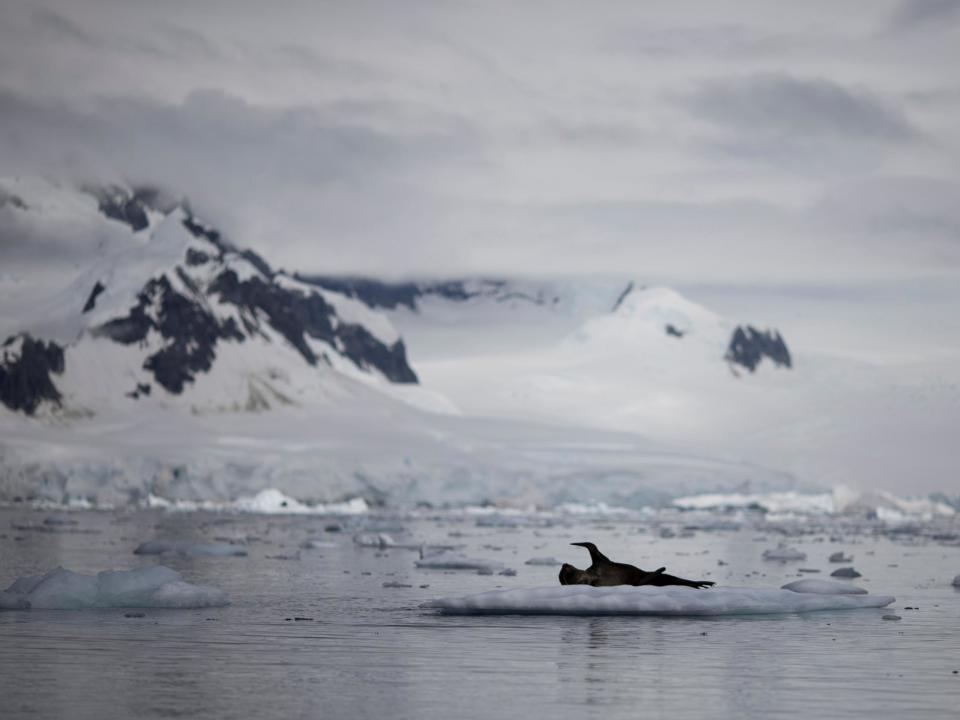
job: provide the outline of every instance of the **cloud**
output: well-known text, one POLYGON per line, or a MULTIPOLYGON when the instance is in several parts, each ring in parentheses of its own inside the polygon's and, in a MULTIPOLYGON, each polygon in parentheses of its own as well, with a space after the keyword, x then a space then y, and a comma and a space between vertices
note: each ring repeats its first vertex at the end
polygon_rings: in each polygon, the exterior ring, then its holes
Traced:
POLYGON ((899 142, 915 136, 916 132, 901 112, 869 91, 848 88, 826 79, 804 79, 783 75, 763 75, 706 82, 687 99, 691 110, 709 122, 740 133, 787 140, 792 138, 837 139, 845 141, 875 140, 899 142))
POLYGON ((893 15, 890 24, 892 30, 915 30, 934 25, 949 20, 960 13, 960 0, 905 0, 899 6, 893 15))

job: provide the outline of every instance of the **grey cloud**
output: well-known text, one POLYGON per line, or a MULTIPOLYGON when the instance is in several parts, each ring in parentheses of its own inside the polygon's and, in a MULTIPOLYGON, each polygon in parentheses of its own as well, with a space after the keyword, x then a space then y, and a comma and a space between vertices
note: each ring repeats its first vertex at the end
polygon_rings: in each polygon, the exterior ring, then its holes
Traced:
POLYGON ((915 30, 948 20, 960 12, 960 0, 904 0, 897 9, 890 22, 891 30, 915 30))
POLYGON ((743 132, 788 139, 792 137, 837 138, 856 140, 865 138, 889 141, 900 141, 914 136, 916 132, 901 112, 868 91, 848 88, 826 79, 801 79, 784 75, 767 75, 714 81, 703 84, 688 100, 690 108, 702 118, 721 126, 743 132))

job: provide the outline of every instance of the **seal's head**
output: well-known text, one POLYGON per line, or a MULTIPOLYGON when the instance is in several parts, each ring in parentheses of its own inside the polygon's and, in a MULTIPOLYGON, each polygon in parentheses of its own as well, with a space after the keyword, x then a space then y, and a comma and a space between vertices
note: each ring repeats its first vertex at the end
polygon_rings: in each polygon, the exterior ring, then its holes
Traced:
POLYGON ((591 584, 591 580, 588 576, 586 572, 564 562, 560 570, 559 579, 561 585, 582 584, 591 584))

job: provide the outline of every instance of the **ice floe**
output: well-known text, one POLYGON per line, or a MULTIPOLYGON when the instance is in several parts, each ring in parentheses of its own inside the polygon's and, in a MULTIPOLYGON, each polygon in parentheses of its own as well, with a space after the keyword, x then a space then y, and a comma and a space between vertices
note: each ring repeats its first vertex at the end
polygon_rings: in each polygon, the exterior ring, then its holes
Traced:
POLYGON ((801 561, 807 558, 806 554, 794 548, 788 547, 782 545, 776 548, 767 550, 763 553, 763 560, 786 561, 801 561))
POLYGON ((452 551, 446 551, 425 556, 416 561, 416 567, 424 569, 470 570, 498 572, 504 569, 504 565, 498 561, 472 558, 466 556, 461 553, 452 551))
POLYGON ((784 584, 781 589, 801 593, 855 595, 867 594, 867 590, 845 582, 820 579, 803 579, 784 584))
POLYGON ((578 585, 494 591, 461 597, 440 599, 427 602, 421 607, 438 610, 446 614, 615 615, 700 616, 768 614, 783 614, 818 611, 885 607, 894 601, 894 597, 879 595, 826 594, 767 588, 727 587, 699 590, 683 587, 624 586, 600 588, 578 585))
POLYGON ((191 540, 181 539, 155 539, 140 544, 133 552, 138 555, 151 555, 174 554, 192 557, 240 557, 248 555, 245 547, 226 543, 198 543, 191 540))
POLYGON ((227 593, 216 587, 195 585, 185 582, 180 574, 162 565, 128 570, 111 570, 92 575, 76 573, 59 567, 43 575, 20 577, 0 595, 0 609, 61 609, 65 610, 130 607, 147 608, 198 608, 228 605, 227 593))

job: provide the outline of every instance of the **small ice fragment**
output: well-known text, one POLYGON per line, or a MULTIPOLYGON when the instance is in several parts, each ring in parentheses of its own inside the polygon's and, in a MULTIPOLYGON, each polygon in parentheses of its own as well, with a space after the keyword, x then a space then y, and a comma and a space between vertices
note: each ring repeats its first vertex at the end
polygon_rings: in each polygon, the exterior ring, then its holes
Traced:
POLYGON ((133 552, 138 555, 151 555, 174 554, 192 557, 242 557, 247 555, 247 550, 242 546, 225 543, 195 543, 191 540, 177 539, 155 539, 140 544, 133 552))
POLYGON ((389 535, 385 533, 380 533, 362 532, 353 536, 354 543, 362 547, 375 547, 382 550, 392 546, 396 545, 396 541, 389 535))
POLYGON ((806 559, 806 554, 796 549, 782 544, 774 549, 770 549, 765 551, 762 556, 764 560, 783 561, 801 561, 806 559))
POLYGON ((901 617, 897 615, 893 614, 886 614, 882 616, 882 620, 895 621, 901 620, 901 617))
POLYGON ((851 579, 863 576, 852 567, 846 567, 844 568, 839 568, 831 573, 831 577, 851 578, 851 579))
POLYGON ((782 589, 800 593, 831 594, 852 595, 867 594, 867 590, 855 586, 846 582, 834 581, 823 579, 808 578, 788 583, 782 586, 782 589))
POLYGON ((525 565, 536 566, 558 566, 562 564, 562 562, 551 556, 549 557, 536 557, 529 559, 525 562, 525 565))
POLYGON ((510 577, 516 576, 517 574, 516 570, 509 568, 505 568, 498 573, 498 575, 510 577))
POLYGON ((960 587, 960 575, 958 575, 953 579, 952 584, 953 587, 960 587))
POLYGON ((842 551, 834 553, 829 556, 829 562, 834 563, 849 563, 853 561, 853 556, 845 557, 842 551))
POLYGON ((416 561, 416 566, 420 568, 429 569, 474 570, 490 570, 491 573, 503 569, 503 564, 495 561, 471 558, 457 552, 448 551, 424 557, 416 561))
POLYGON ((412 584, 407 584, 394 581, 390 581, 382 583, 382 587, 387 588, 412 588, 412 584))
POLYGON ((335 548, 337 545, 331 542, 312 539, 308 539, 301 543, 299 547, 302 549, 322 549, 335 548))

